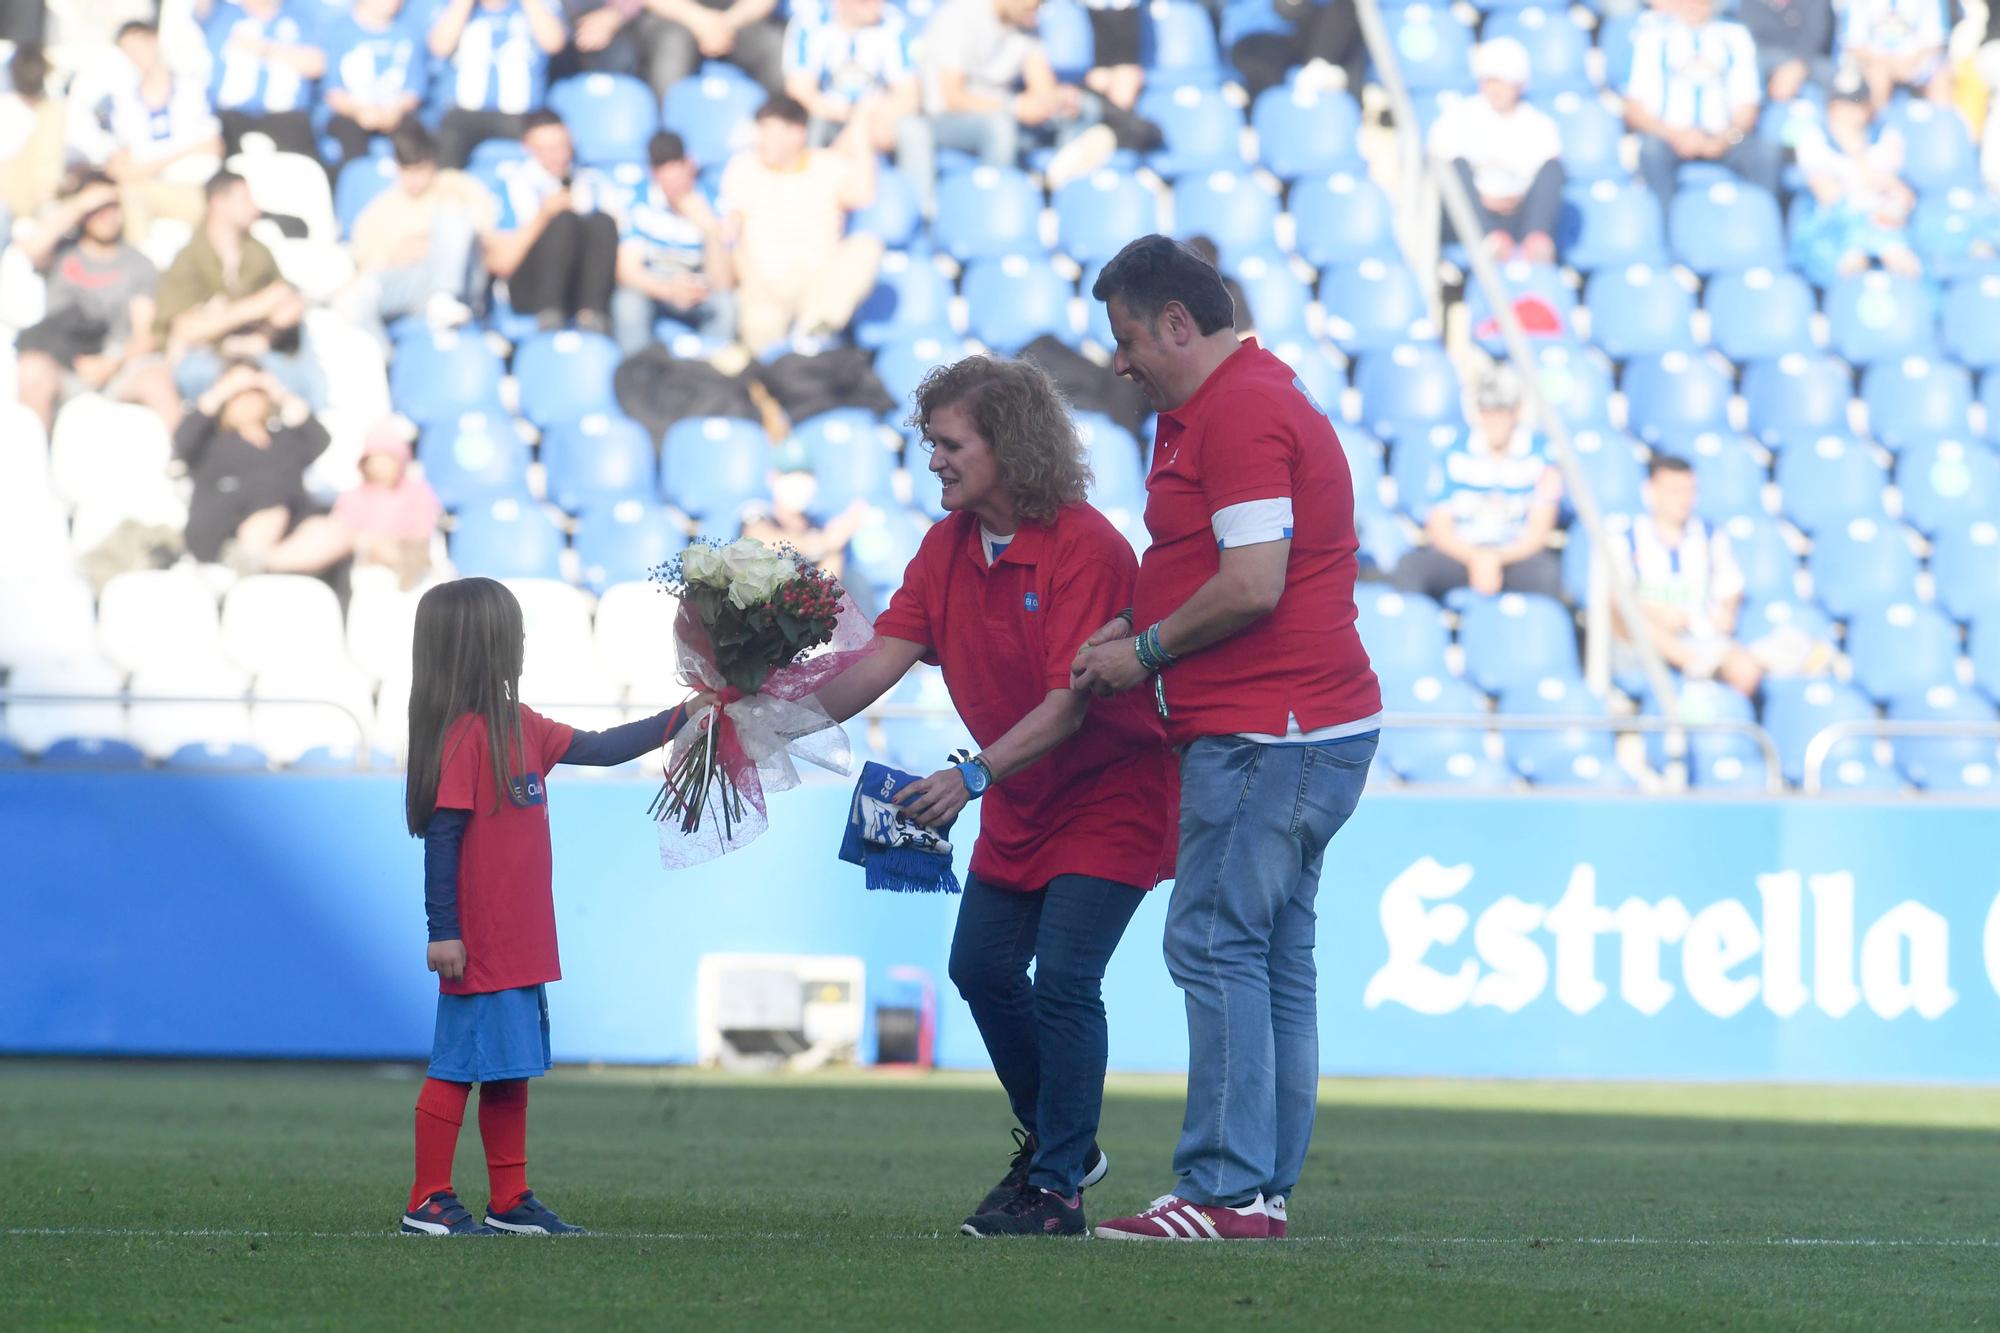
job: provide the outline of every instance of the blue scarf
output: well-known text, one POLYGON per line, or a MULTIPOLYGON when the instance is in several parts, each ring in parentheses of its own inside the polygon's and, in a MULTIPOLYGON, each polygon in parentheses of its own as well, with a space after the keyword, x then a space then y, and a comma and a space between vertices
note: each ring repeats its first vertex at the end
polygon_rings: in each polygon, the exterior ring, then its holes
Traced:
POLYGON ((906 819, 890 799, 893 794, 921 778, 876 762, 864 764, 852 801, 839 854, 840 860, 863 866, 868 890, 959 893, 961 889, 953 869, 951 844, 942 836, 950 829, 929 830, 906 819))

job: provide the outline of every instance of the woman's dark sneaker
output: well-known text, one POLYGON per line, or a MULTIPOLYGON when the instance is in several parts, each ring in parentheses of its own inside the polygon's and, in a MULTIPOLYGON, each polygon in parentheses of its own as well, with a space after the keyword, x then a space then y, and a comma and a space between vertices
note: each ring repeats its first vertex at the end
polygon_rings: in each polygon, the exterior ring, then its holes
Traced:
POLYGON ((989 1190, 972 1212, 974 1217, 1000 1210, 1019 1193, 1026 1188, 1029 1168, 1038 1146, 1035 1135, 1016 1128, 1011 1131, 1017 1146, 1008 1170, 999 1183, 989 1190))
POLYGON ((1028 1188, 1018 1192, 999 1210, 970 1217, 960 1226, 963 1234, 981 1237, 1016 1235, 1059 1236, 1082 1236, 1088 1231, 1080 1193, 1066 1200, 1046 1189, 1028 1188))

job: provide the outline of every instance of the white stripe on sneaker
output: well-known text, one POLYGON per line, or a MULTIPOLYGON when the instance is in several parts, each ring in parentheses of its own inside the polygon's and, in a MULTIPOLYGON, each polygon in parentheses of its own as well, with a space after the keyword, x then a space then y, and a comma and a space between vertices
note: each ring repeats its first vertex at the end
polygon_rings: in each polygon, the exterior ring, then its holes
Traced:
POLYGON ((1152 1219, 1155 1225, 1159 1226, 1169 1239, 1179 1240, 1185 1237, 1172 1214, 1163 1214, 1152 1219))

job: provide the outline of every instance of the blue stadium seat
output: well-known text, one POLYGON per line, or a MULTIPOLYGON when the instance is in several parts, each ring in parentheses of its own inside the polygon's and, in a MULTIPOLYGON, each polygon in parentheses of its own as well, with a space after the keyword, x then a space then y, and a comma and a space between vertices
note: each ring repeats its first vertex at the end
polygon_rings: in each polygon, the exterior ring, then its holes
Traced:
MULTIPOLYGON (((1620 158, 1620 146, 1625 130, 1619 118, 1601 104, 1595 95, 1564 91, 1547 100, 1535 99, 1557 124, 1561 142, 1561 158, 1567 180, 1573 185, 1594 185, 1601 182, 1624 182, 1630 177, 1620 158)), ((1653 262, 1664 257, 1664 234, 1657 201, 1652 210, 1657 255, 1650 250, 1623 262, 1653 262)))
POLYGON ((1932 280, 1945 282, 1992 273, 1995 240, 2000 238, 2000 202, 1982 184, 1970 188, 1958 187, 1921 194, 1907 226, 1907 238, 1932 280))
POLYGON ((857 310, 854 323, 856 340, 864 347, 880 347, 893 340, 950 334, 951 283, 929 255, 894 251, 884 254, 879 266, 875 286, 857 310))
POLYGON ((1145 483, 1146 462, 1139 444, 1129 432, 1106 416, 1095 412, 1077 412, 1075 418, 1079 439, 1083 443, 1093 475, 1090 499, 1101 509, 1121 509, 1142 514, 1146 502, 1145 483))
POLYGON ((1094 63, 1094 38, 1087 9, 1069 0, 1054 0, 1041 6, 1037 14, 1036 29, 1046 54, 1059 79, 1079 86, 1094 63))
MULTIPOLYGON (((1295 248, 1315 269, 1371 257, 1397 256, 1393 233, 1393 212, 1387 196, 1376 183, 1364 176, 1339 172, 1327 177, 1301 180, 1292 187, 1289 209, 1295 225, 1295 248)), ((1189 234, 1181 221, 1182 234, 1189 234)))
POLYGON ((1237 43, 1248 36, 1269 34, 1286 35, 1294 30, 1294 22, 1280 14, 1271 0, 1227 0, 1220 6, 1220 50, 1232 54, 1237 43))
POLYGON ((1443 455, 1464 433, 1461 427, 1440 425, 1427 430, 1407 430, 1397 437, 1391 450, 1389 474, 1394 484, 1397 507, 1420 526, 1443 493, 1443 455))
POLYGON ((854 537, 849 548, 850 568, 878 592, 887 593, 900 586, 905 569, 915 554, 929 523, 909 509, 897 506, 888 510, 881 521, 864 526, 854 537))
POLYGON ((1471 31, 1446 7, 1414 2, 1395 12, 1395 21, 1390 26, 1404 78, 1414 92, 1428 92, 1447 89, 1471 91, 1473 84, 1469 68, 1472 40, 1471 31))
POLYGON ((1623 268, 1601 268, 1591 277, 1585 291, 1585 303, 1590 315, 1590 340, 1617 361, 1692 349, 1695 345, 1691 325, 1695 299, 1669 269, 1634 265, 1623 268))
POLYGON ((1446 660, 1448 638, 1440 605, 1422 594, 1406 594, 1375 585, 1362 585, 1356 589, 1357 628, 1374 669, 1386 678, 1408 680, 1424 676, 1448 675, 1446 660))
POLYGON ((621 500, 587 509, 577 520, 574 543, 583 584, 597 594, 614 584, 647 580, 653 568, 680 553, 689 541, 677 518, 649 497, 621 500))
POLYGON ((1788 633, 1818 643, 1831 645, 1837 636, 1835 624, 1820 608, 1810 602, 1793 600, 1753 601, 1747 601, 1739 613, 1736 636, 1739 642, 1754 643, 1773 634, 1788 633))
POLYGON ((1784 230, 1775 198, 1760 187, 1733 179, 1705 185, 1683 185, 1678 191, 1669 210, 1669 235, 1675 256, 1701 277, 1759 267, 1783 267, 1787 258, 1784 230))
MULTIPOLYGON (((1576 329, 1575 297, 1555 264, 1535 264, 1517 259, 1499 267, 1499 274, 1518 319, 1526 304, 1540 305, 1556 323, 1559 334, 1530 333, 1530 339, 1541 344, 1565 342, 1576 329)), ((1474 340, 1490 356, 1497 358, 1505 356, 1505 341, 1483 283, 1473 282, 1467 286, 1466 307, 1474 340)))
POLYGON ((1810 444, 1798 443, 1777 455, 1775 474, 1781 497, 1781 509, 1792 522, 1808 535, 1845 526, 1850 518, 1883 516, 1887 474, 1870 446, 1842 436, 1827 435, 1810 444))
MULTIPOLYGON (((1920 737, 1893 738, 1892 748, 1898 765, 1917 787, 1928 792, 1984 792, 2000 787, 2000 741, 1991 736, 1920 737)), ((1890 701, 1885 716, 1894 721, 1963 723, 1990 726, 1996 721, 1995 705, 1972 691, 1941 682, 1913 690, 1890 701)))
POLYGON ((1394 346, 1404 342, 1429 340, 1435 337, 1422 290, 1409 266, 1395 259, 1366 258, 1351 265, 1330 265, 1321 272, 1320 302, 1325 314, 1326 337, 1349 357, 1394 346))
POLYGON ((1016 169, 981 166, 945 177, 939 184, 932 234, 940 247, 962 261, 1000 255, 1041 253, 1037 227, 1042 205, 1041 193, 1024 173, 1016 169))
POLYGON ((1242 259, 1231 272, 1243 290, 1256 331, 1261 342, 1302 341, 1314 338, 1309 313, 1312 297, 1311 289, 1297 277, 1288 262, 1277 256, 1251 255, 1242 259))
POLYGON ((1626 366, 1623 387, 1627 402, 1629 428, 1648 444, 1656 444, 1665 439, 1727 428, 1727 411, 1731 390, 1729 380, 1710 358, 1672 350, 1663 355, 1636 357, 1626 366))
POLYGON ((1918 563, 1902 530, 1890 522, 1870 517, 1859 517, 1816 534, 1809 561, 1815 597, 1828 612, 1842 621, 1889 603, 1917 600, 1915 584, 1918 563))
POLYGON ((166 757, 163 764, 168 769, 219 771, 263 771, 270 767, 269 757, 254 745, 240 742, 190 742, 179 747, 166 757))
POLYGON ((761 426, 752 421, 719 417, 684 418, 669 428, 663 444, 661 476, 662 500, 699 520, 733 516, 745 502, 767 495, 769 470, 773 462, 771 445, 761 426))
POLYGON ((1936 535, 1978 520, 2000 516, 2000 455, 1986 445, 1955 439, 1937 439, 1909 446, 1898 459, 1897 476, 1904 520, 1927 535, 1936 535))
POLYGON ((1165 144, 1148 158, 1149 164, 1159 176, 1171 180, 1183 175, 1247 169, 1242 148, 1243 115, 1237 106, 1224 98, 1219 87, 1186 83, 1148 88, 1134 108, 1137 115, 1161 128, 1165 144))
POLYGON ((1598 33, 1598 44, 1603 54, 1604 87, 1614 92, 1622 92, 1629 79, 1632 61, 1632 30, 1645 10, 1633 9, 1606 16, 1600 25, 1598 33))
MULTIPOLYGON (((1795 785, 1802 781, 1806 748, 1816 734, 1836 722, 1870 720, 1876 716, 1875 709, 1859 691, 1830 680, 1767 680, 1762 721, 1780 752, 1785 778, 1795 785)), ((1855 738, 1834 745, 1828 766, 1851 755, 1865 755, 1871 747, 1865 739, 1855 738)))
POLYGON ((1723 525, 1745 580, 1746 598, 1753 602, 1788 602, 1798 597, 1799 558, 1777 520, 1757 515, 1745 514, 1730 518, 1723 525))
MULTIPOLYGON (((1485 753, 1485 728, 1393 726, 1383 730, 1378 757, 1396 774, 1410 781, 1449 780, 1450 770, 1457 768, 1466 776, 1490 772, 1490 762, 1485 753)), ((1387 676, 1383 682, 1384 711, 1389 713, 1443 715, 1485 715, 1488 711, 1485 697, 1462 679, 1441 672, 1408 679, 1387 676)))
POLYGON ((962 289, 968 316, 968 334, 1001 354, 1012 354, 1042 334, 1053 334, 1065 343, 1074 343, 1078 336, 1070 306, 1073 293, 1069 281, 1055 273, 1045 258, 1031 259, 1021 254, 973 261, 965 270, 962 289))
POLYGON ((1266 89, 1252 106, 1251 123, 1256 132, 1261 164, 1287 183, 1310 177, 1365 170, 1357 154, 1360 112, 1352 96, 1345 92, 1281 86, 1266 89))
POLYGON ((389 365, 391 398, 397 410, 419 425, 472 411, 500 410, 499 388, 504 371, 499 358, 476 331, 433 331, 425 325, 398 343, 389 365))
POLYGON ((1555 600, 1527 594, 1505 593, 1497 597, 1471 597, 1461 616, 1459 639, 1464 649, 1467 675, 1484 691, 1493 695, 1513 687, 1533 684, 1547 677, 1580 678, 1575 627, 1567 610, 1555 600))
POLYGON ((1544 342, 1536 348, 1541 393, 1546 408, 1558 414, 1573 429, 1600 427, 1609 422, 1612 391, 1611 368, 1601 353, 1588 347, 1566 342, 1544 342))
POLYGON ((1371 503, 1379 497, 1380 485, 1385 476, 1385 449, 1381 443, 1360 427, 1336 423, 1338 436, 1349 466, 1350 476, 1358 507, 1371 503))
POLYGON ((1929 287, 1918 279, 1900 278, 1879 270, 1840 280, 1827 289, 1825 304, 1832 350, 1857 368, 1895 357, 1932 354, 1935 344, 1935 300, 1929 287))
POLYGON ((348 160, 340 169, 334 191, 334 209, 341 236, 346 239, 351 236, 353 225, 367 206, 394 184, 399 170, 392 158, 370 154, 348 160))
POLYGON ((1945 526, 1934 532, 1931 568, 1940 604, 1960 622, 1991 622, 2000 626, 2000 524, 1990 508, 1984 517, 1945 526))
POLYGON ((45 747, 38 756, 39 767, 48 768, 137 768, 146 766, 145 756, 139 748, 122 740, 87 737, 63 737, 45 747))
POLYGON ((1373 434, 1393 443, 1404 433, 1422 434, 1439 425, 1463 428, 1464 420, 1460 386, 1456 369, 1442 347, 1434 344, 1404 344, 1388 350, 1369 352, 1357 361, 1354 380, 1361 399, 1360 419, 1373 434))
MULTIPOLYGON (((1342 371, 1321 349, 1320 344, 1301 342, 1271 342, 1267 349, 1295 372, 1300 386, 1324 414, 1331 416, 1339 411, 1346 384, 1342 371)), ((1147 438, 1152 438, 1150 428, 1146 433, 1147 438)))
POLYGON ((1950 286, 1942 304, 1941 331, 1944 348, 1956 360, 1978 370, 1989 370, 2000 364, 2000 273, 1962 278, 1950 286))
POLYGON ((1826 763, 1821 769, 1821 787, 1822 791, 1856 794, 1898 795, 1906 792, 1906 785, 1900 773, 1893 767, 1881 762, 1863 741, 1841 747, 1842 752, 1831 762, 1826 763))
POLYGON ((539 334, 516 348, 513 370, 520 392, 521 415, 545 431, 589 415, 615 413, 618 409, 612 387, 613 376, 622 358, 617 343, 602 333, 566 329, 539 334))
POLYGON ((1777 449, 1797 440, 1809 441, 1827 434, 1844 434, 1848 431, 1847 408, 1853 396, 1853 378, 1847 367, 1831 356, 1789 355, 1772 360, 1754 362, 1744 369, 1742 391, 1750 430, 1765 444, 1777 449))
POLYGON ((1114 256, 1132 238, 1159 230, 1160 200, 1151 188, 1129 174, 1103 170, 1069 183, 1055 193, 1053 203, 1057 221, 1057 248, 1082 265, 1100 264, 1114 256))
POLYGON ((449 545, 451 558, 461 574, 504 579, 562 579, 560 559, 564 536, 551 518, 530 498, 503 497, 468 506, 460 512, 449 545))
POLYGON ((1496 12, 1484 23, 1479 36, 1486 41, 1508 36, 1520 42, 1528 52, 1532 74, 1530 86, 1538 100, 1562 91, 1595 92, 1586 59, 1589 43, 1583 32, 1565 9, 1530 6, 1496 12))
POLYGON ((1916 98, 1908 98, 1884 115, 1884 128, 1900 130, 1903 141, 1903 159, 1899 174, 1916 192, 1927 193, 1961 185, 1979 186, 1977 152, 1962 115, 1950 106, 1941 107, 1916 98))
MULTIPOLYGON (((1589 482, 1600 507, 1606 512, 1633 513, 1642 509, 1645 470, 1640 447, 1631 435, 1611 429, 1586 429, 1572 432, 1571 442, 1579 464, 1589 482)), ((1565 491, 1564 512, 1573 512, 1571 498, 1565 491)))
POLYGON ((1656 196, 1643 186, 1625 181, 1604 179, 1593 182, 1585 189, 1570 195, 1570 207, 1574 215, 1574 236, 1564 248, 1565 263, 1586 274, 1638 265, 1664 268, 1668 260, 1662 211, 1656 196))
POLYGON ((1768 477, 1768 464, 1759 446, 1753 441, 1722 432, 1705 432, 1678 443, 1673 451, 1692 465, 1697 479, 1697 509, 1701 516, 1713 524, 1741 514, 1761 516, 1764 512, 1763 489, 1768 477))
POLYGON ((856 499, 886 505, 893 502, 892 481, 896 463, 877 418, 864 410, 849 408, 825 412, 796 424, 789 442, 804 449, 818 483, 813 512, 829 516, 842 512, 856 499))
POLYGON ((1182 84, 1214 86, 1220 82, 1222 72, 1214 26, 1205 7, 1185 0, 1162 0, 1149 6, 1145 12, 1148 21, 1142 25, 1141 55, 1151 86, 1172 86, 1182 84))
POLYGON ((2000 615, 1989 609, 1981 614, 1969 628, 1967 656, 1971 664, 1973 679, 1989 698, 2000 703, 2000 615))
POLYGON ((526 498, 528 453, 511 417, 497 411, 469 412, 454 419, 432 419, 421 431, 416 452, 426 477, 446 508, 454 511, 497 497, 526 498))
POLYGON ((956 361, 971 351, 970 346, 954 336, 932 332, 894 338, 883 342, 876 355, 874 368, 885 389, 898 404, 907 402, 930 369, 956 361))
POLYGON ((768 95, 755 83, 720 72, 728 66, 712 66, 691 77, 680 79, 665 95, 661 118, 663 126, 682 135, 688 155, 704 168, 724 163, 735 148, 748 144, 755 112, 768 95))
POLYGON ((656 451, 651 437, 644 427, 624 416, 595 414, 552 428, 541 440, 541 460, 546 471, 548 497, 561 509, 572 514, 627 498, 648 499, 657 493, 656 451))
POLYGON ((1711 343, 1736 364, 1813 351, 1811 321, 1817 305, 1810 285, 1794 270, 1757 267, 1713 277, 1705 287, 1705 307, 1710 317, 1711 343))
POLYGON ((1848 624, 1845 645, 1854 684, 1879 703, 1953 680, 1961 648, 1958 628, 1945 614, 1931 607, 1905 601, 1863 609, 1848 624))
POLYGON ((1276 198, 1250 173, 1216 172, 1201 176, 1184 177, 1176 183, 1173 194, 1175 236, 1183 238, 1205 235, 1216 244, 1225 266, 1230 268, 1247 255, 1277 253, 1274 232, 1278 210, 1276 198))
POLYGON ((1886 447, 1898 451, 1920 440, 1965 436, 1970 428, 1970 410, 1973 394, 1971 378, 1963 366, 1916 356, 1875 363, 1862 376, 1861 396, 1867 407, 1870 433, 1886 447))
POLYGON ((869 205, 853 213, 848 220, 848 232, 878 236, 888 250, 898 250, 908 246, 923 230, 924 220, 915 186, 899 169, 884 164, 877 168, 875 192, 869 205))
MULTIPOLYGON (((352 743, 341 746, 317 745, 300 753, 286 767, 292 771, 333 772, 355 770, 357 766, 357 747, 352 743)), ((367 762, 369 767, 382 770, 390 770, 398 767, 397 759, 389 751, 373 748, 368 751, 367 762)))
MULTIPOLYGON (((1499 733, 1509 760, 1517 771, 1534 785, 1551 787, 1624 785, 1625 779, 1616 762, 1614 735, 1608 730, 1573 728, 1561 730, 1505 730, 1499 733)), ((1581 680, 1563 675, 1511 686, 1500 695, 1497 710, 1501 716, 1536 717, 1606 717, 1609 711, 1606 700, 1592 693, 1581 680)))
POLYGON ((587 164, 645 163, 648 140, 659 127, 659 104, 647 83, 625 74, 588 73, 563 80, 548 88, 545 104, 562 118, 570 132, 577 158, 587 164))

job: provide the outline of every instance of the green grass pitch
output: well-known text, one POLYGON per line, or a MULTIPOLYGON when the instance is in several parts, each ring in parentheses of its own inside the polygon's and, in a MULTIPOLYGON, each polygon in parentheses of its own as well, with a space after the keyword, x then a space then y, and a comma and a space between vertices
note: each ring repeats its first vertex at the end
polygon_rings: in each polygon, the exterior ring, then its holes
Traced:
MULTIPOLYGON (((1951 1329, 2000 1327, 2000 1090, 1329 1082, 1289 1242, 1228 1245, 970 1239, 955 1233, 964 1211, 1005 1168, 1007 1115, 990 1077, 833 1075, 755 1080, 684 1071, 558 1071, 532 1092, 530 1177, 543 1198, 600 1233, 587 1239, 440 1241, 393 1235, 407 1179, 413 1071, 362 1067, 52 1063, 0 1061, 0 1328, 166 1327, 1100 1329, 1256 1325, 1308 1329, 1951 1329)), ((1179 1080, 1114 1078, 1101 1135, 1114 1171, 1086 1200, 1094 1218, 1141 1206, 1166 1189, 1180 1112, 1179 1080)), ((457 1180, 469 1205, 484 1201, 483 1162, 469 1116, 457 1180)))

